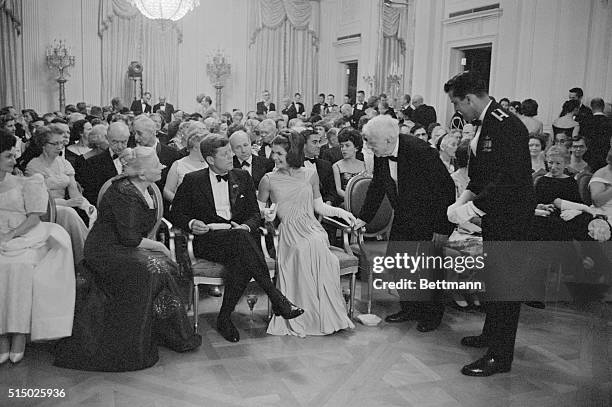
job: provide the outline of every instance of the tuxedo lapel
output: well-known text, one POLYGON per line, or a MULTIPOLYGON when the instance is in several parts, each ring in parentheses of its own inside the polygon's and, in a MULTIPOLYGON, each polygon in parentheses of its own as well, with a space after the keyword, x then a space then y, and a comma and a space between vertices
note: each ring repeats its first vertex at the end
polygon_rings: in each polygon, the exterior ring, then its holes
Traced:
POLYGON ((209 170, 208 168, 203 170, 203 177, 201 186, 204 197, 208 199, 213 212, 216 213, 215 203, 210 180, 209 170))
POLYGON ((234 173, 234 171, 229 171, 228 174, 228 184, 230 203, 230 207, 232 211, 232 215, 234 211, 234 207, 236 200, 239 188, 239 185, 237 177, 234 173))

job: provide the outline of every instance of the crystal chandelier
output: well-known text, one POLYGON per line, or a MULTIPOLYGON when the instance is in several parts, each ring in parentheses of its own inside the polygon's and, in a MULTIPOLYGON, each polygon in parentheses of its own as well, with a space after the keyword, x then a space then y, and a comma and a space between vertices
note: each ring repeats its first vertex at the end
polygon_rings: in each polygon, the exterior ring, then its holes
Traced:
POLYGON ((131 0, 131 3, 146 17, 150 19, 159 19, 176 21, 180 19, 199 5, 199 0, 131 0))

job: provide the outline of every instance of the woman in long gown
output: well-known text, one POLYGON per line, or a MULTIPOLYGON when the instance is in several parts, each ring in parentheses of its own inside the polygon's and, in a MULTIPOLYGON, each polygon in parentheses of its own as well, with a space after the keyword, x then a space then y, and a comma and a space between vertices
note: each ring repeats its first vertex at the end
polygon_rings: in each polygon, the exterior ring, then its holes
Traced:
POLYGON ((194 333, 185 311, 184 302, 180 295, 176 280, 179 276, 179 268, 164 245, 146 237, 156 222, 156 211, 149 186, 160 179, 162 167, 153 148, 137 147, 123 151, 120 157, 125 164, 124 174, 117 177, 102 198, 99 210, 99 216, 85 243, 85 278, 90 285, 88 292, 80 289, 76 307, 74 336, 59 344, 56 355, 55 365, 75 369, 105 371, 127 371, 148 368, 158 361, 158 344, 179 352, 193 350, 201 344, 200 336, 194 333))
POLYGON ((285 130, 282 135, 277 136, 272 142, 272 157, 275 162, 277 170, 265 175, 260 183, 258 200, 263 208, 270 198, 276 209, 263 209, 267 221, 271 220, 278 214, 280 221, 277 257, 278 273, 277 282, 279 290, 292 302, 301 304, 305 311, 303 315, 289 321, 275 315, 270 322, 267 332, 274 335, 292 335, 303 337, 310 335, 327 335, 339 330, 355 327, 348 316, 341 290, 338 259, 329 249, 327 233, 315 217, 315 212, 325 216, 337 216, 351 225, 356 221, 352 214, 340 208, 335 208, 323 203, 319 187, 319 179, 316 170, 303 167, 305 137, 291 130, 285 130))
POLYGON ((0 130, 0 365, 10 359, 14 364, 22 360, 25 350, 25 334, 30 334, 32 341, 54 339, 70 336, 72 329, 75 295, 74 269, 70 239, 66 231, 59 225, 40 221, 40 216, 47 211, 48 195, 42 176, 22 177, 10 175, 16 163, 16 139, 9 133, 0 130))

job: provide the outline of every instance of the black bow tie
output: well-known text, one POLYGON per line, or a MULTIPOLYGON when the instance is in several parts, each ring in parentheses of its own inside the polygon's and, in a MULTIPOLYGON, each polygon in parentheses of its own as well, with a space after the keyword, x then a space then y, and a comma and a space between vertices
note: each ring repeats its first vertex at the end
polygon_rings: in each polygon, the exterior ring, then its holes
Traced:
POLYGON ((120 157, 119 156, 118 154, 113 154, 112 156, 112 160, 114 160, 120 157))
POLYGON ((308 161, 312 163, 312 164, 316 164, 316 159, 314 158, 305 158, 305 161, 308 161))
POLYGON ((241 163, 241 167, 250 167, 251 164, 248 161, 244 161, 241 163))
POLYGON ((216 177, 219 183, 220 182, 223 180, 228 181, 228 175, 230 175, 226 173, 225 175, 221 175, 217 174, 216 177))
POLYGON ((397 157, 393 156, 386 156, 388 157, 384 157, 386 158, 390 161, 396 162, 398 161, 397 157))
POLYGON ((475 119, 470 123, 474 126, 480 126, 482 125, 482 121, 478 119, 475 119))

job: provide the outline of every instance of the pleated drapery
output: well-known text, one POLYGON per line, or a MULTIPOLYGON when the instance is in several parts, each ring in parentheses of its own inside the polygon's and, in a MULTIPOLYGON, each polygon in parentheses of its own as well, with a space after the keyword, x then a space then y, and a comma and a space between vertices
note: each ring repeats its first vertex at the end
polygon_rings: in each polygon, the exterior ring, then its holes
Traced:
POLYGON ((285 96, 292 96, 296 92, 302 93, 304 105, 310 105, 317 93, 318 83, 319 1, 299 0, 258 0, 253 3, 250 24, 249 65, 255 71, 249 83, 249 105, 255 106, 263 90, 269 90, 276 105, 285 96))
POLYGON ((377 77, 382 79, 379 83, 379 91, 388 93, 394 97, 400 97, 404 92, 409 92, 411 88, 412 66, 414 43, 415 6, 414 1, 409 1, 406 6, 399 7, 389 5, 383 2, 382 19, 382 45, 377 72, 377 77), (401 75, 401 80, 398 87, 388 80, 391 74, 401 75))
POLYGON ((21 38, 20 40, 22 22, 21 13, 21 0, 0 0, 0 42, 1 46, 0 59, 0 106, 12 105, 19 109, 23 108, 23 60, 21 38))
POLYGON ((151 92, 154 98, 161 96, 166 96, 169 102, 176 102, 178 98, 178 45, 182 40, 182 33, 176 22, 152 20, 146 18, 126 0, 100 0, 100 8, 98 33, 102 42, 102 99, 105 104, 110 104, 110 99, 119 95, 127 106, 139 93, 134 91, 134 86, 127 73, 129 64, 133 61, 139 61, 143 66, 143 90, 151 92))

